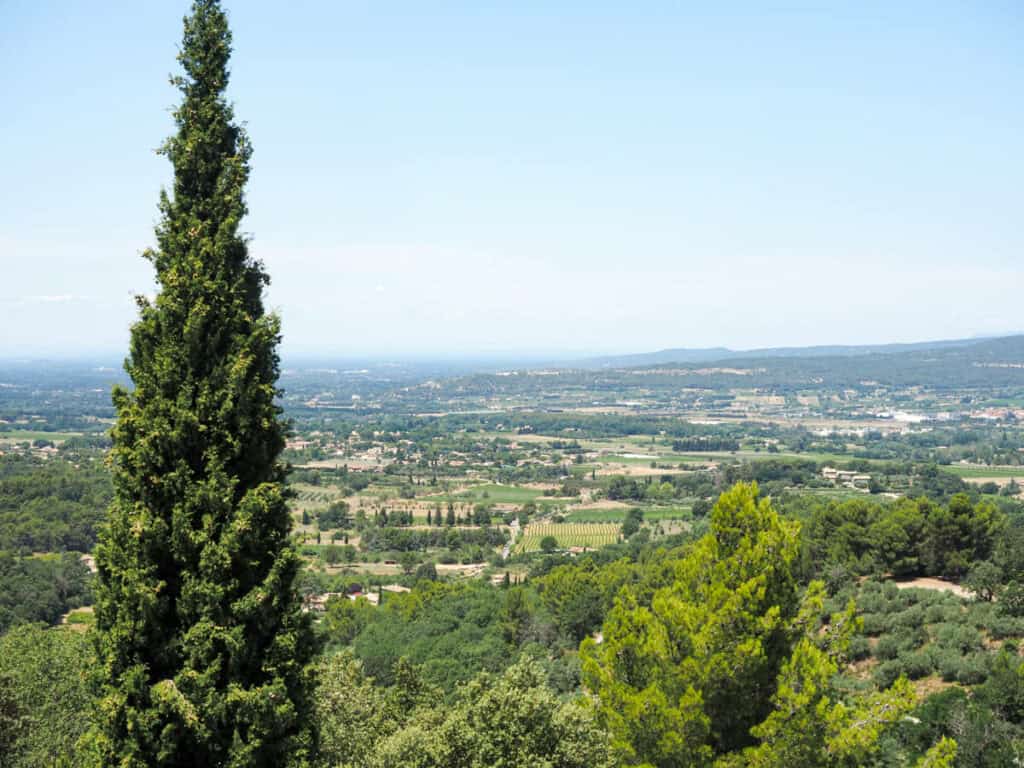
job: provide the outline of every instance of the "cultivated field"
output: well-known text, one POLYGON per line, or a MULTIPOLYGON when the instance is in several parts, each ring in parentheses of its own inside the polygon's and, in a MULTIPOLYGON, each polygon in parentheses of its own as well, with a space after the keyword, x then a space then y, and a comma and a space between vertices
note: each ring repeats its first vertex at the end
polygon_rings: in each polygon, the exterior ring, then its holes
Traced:
POLYGON ((1024 478, 1024 466, 1002 466, 968 465, 954 464, 940 468, 965 480, 996 480, 1000 478, 1024 478))
POLYGON ((616 542, 619 538, 619 525, 604 523, 568 523, 532 523, 528 525, 516 548, 518 552, 540 551, 540 541, 549 535, 556 540, 558 549, 567 549, 571 547, 584 547, 590 549, 596 549, 616 542))
POLYGON ((5 431, 0 431, 0 444, 12 444, 24 442, 31 442, 37 440, 46 440, 58 444, 62 443, 71 438, 80 436, 84 433, 78 432, 63 432, 27 430, 9 430, 5 431))
MULTIPOLYGON (((568 523, 620 523, 624 521, 631 506, 625 506, 612 508, 598 507, 587 507, 571 510, 565 518, 568 523)), ((650 521, 671 520, 676 519, 688 520, 691 515, 691 507, 686 506, 660 508, 656 507, 644 509, 644 521, 650 521)))
POLYGON ((539 490, 512 485, 485 484, 475 486, 453 497, 456 500, 471 500, 475 502, 486 502, 510 504, 521 504, 538 499, 543 493, 539 490))

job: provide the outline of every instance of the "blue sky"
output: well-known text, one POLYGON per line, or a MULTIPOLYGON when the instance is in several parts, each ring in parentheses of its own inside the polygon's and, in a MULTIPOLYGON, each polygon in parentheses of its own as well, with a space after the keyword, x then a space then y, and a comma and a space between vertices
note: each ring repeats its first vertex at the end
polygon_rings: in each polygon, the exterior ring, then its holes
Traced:
MULTIPOLYGON (((765 346, 934 339, 1024 331, 1024 98, 1024 11, 1018 2, 836 3, 771 8, 763 3, 448 2, 236 2, 227 2, 236 39, 230 94, 255 146, 246 228, 272 276, 269 303, 282 314, 286 354, 403 356, 638 351, 680 346, 765 346)), ((168 84, 187 3, 4 1, 0 29, 0 314, 0 355, 121 353, 134 312, 131 295, 154 290, 149 266, 137 253, 151 243, 157 196, 171 169, 152 151, 170 131, 175 92, 168 84)))

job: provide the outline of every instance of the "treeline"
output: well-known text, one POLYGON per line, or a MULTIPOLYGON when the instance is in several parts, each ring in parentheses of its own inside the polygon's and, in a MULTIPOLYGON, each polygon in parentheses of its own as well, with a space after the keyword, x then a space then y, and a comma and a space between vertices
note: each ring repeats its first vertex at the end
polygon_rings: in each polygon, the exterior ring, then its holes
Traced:
MULTIPOLYGON (((901 493, 912 498, 926 497, 946 502, 955 494, 965 494, 975 499, 980 495, 979 488, 966 483, 959 477, 933 463, 897 462, 876 463, 863 460, 851 460, 836 463, 837 468, 855 471, 872 477, 871 490, 875 492, 897 487, 901 493)), ((764 494, 779 495, 793 487, 811 488, 833 486, 832 482, 822 477, 819 470, 826 464, 802 458, 780 457, 769 459, 725 464, 722 468, 722 483, 727 486, 739 482, 757 482, 764 494)))
POLYGON ((700 436, 677 439, 672 442, 672 450, 678 452, 737 451, 741 448, 738 439, 710 436, 700 436))
POLYGON ((641 479, 616 475, 609 480, 604 490, 606 497, 611 500, 628 501, 666 501, 674 498, 689 497, 705 498, 718 493, 718 482, 716 476, 708 471, 684 474, 668 474, 660 476, 648 476, 641 479))
MULTIPOLYGON (((740 482, 757 482, 763 494, 779 496, 794 488, 828 488, 834 484, 819 473, 823 464, 808 459, 780 457, 776 458, 723 463, 718 470, 637 478, 617 476, 610 479, 605 487, 606 497, 613 500, 658 502, 683 497, 705 498, 717 494, 719 489, 740 482)), ((908 462, 874 464, 864 461, 841 462, 839 467, 870 475, 872 493, 896 486, 907 497, 947 501, 957 494, 965 494, 975 501, 984 489, 969 485, 960 478, 934 464, 920 465, 908 462)))
POLYGON ((804 459, 784 458, 775 458, 765 460, 751 461, 724 465, 722 471, 724 484, 729 485, 739 482, 757 482, 764 493, 774 493, 790 486, 801 486, 810 487, 829 484, 820 477, 818 462, 804 459))
MULTIPOLYGON (((695 436, 718 436, 725 433, 738 438, 742 430, 736 427, 691 424, 672 417, 622 414, 582 413, 575 411, 548 411, 537 410, 484 414, 451 414, 424 420, 402 422, 409 430, 410 438, 450 436, 464 429, 467 433, 505 431, 514 439, 515 434, 542 434, 553 435, 564 439, 618 437, 634 435, 667 436, 671 438, 685 438, 695 436)), ((745 430, 744 434, 761 435, 760 427, 745 430)))
POLYGON ((487 526, 475 528, 457 528, 453 527, 420 529, 411 529, 388 525, 383 527, 371 526, 361 529, 361 546, 364 551, 421 551, 430 548, 445 548, 456 550, 468 546, 492 548, 506 543, 507 535, 501 529, 487 526))
POLYGON ((1008 561, 1022 559, 1024 553, 1009 552, 1009 540, 1005 538, 1009 520, 994 503, 988 501, 972 502, 968 496, 958 493, 946 505, 927 499, 903 499, 884 504, 868 499, 856 499, 813 504, 808 514, 805 501, 801 513, 807 517, 803 533, 803 558, 806 571, 812 574, 825 574, 836 567, 851 575, 890 573, 896 577, 936 576, 957 580, 962 579, 975 564, 991 559, 997 552, 1008 561))

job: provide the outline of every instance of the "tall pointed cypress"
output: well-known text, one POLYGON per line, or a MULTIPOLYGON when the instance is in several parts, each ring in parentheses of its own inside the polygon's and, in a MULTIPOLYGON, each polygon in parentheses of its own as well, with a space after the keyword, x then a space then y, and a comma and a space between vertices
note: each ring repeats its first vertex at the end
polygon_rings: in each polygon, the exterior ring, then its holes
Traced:
POLYGON ((113 392, 118 415, 111 458, 117 491, 97 553, 98 577, 96 621, 101 673, 97 725, 89 741, 94 762, 106 766, 276 766, 305 764, 314 750, 308 665, 315 651, 312 631, 298 604, 294 584, 300 561, 289 540, 291 520, 286 504, 281 454, 287 429, 277 404, 279 320, 263 310, 262 291, 269 277, 250 255, 238 225, 247 211, 243 190, 249 174, 250 144, 225 98, 232 35, 218 0, 195 0, 185 24, 179 59, 185 74, 172 80, 183 96, 174 114, 178 131, 161 148, 174 167, 173 193, 161 192, 155 247, 144 254, 154 266, 160 290, 153 302, 140 298, 126 366, 135 387, 113 392))

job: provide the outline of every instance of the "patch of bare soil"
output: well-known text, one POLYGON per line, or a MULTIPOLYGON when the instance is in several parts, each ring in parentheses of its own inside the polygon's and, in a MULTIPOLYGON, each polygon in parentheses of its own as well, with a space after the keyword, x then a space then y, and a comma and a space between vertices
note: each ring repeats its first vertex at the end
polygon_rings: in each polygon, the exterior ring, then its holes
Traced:
POLYGON ((652 468, 648 466, 640 466, 633 464, 608 464, 596 470, 597 476, 608 475, 621 475, 642 477, 678 474, 682 474, 691 471, 677 467, 667 468, 652 468))
POLYGON ((971 598, 971 594, 968 590, 961 586, 951 582, 936 578, 927 577, 915 578, 916 579, 893 581, 899 589, 918 588, 949 592, 963 598, 967 599, 971 598))
POLYGON ((939 692, 955 685, 957 683, 947 682, 937 675, 933 675, 912 682, 917 699, 922 700, 935 693, 939 692))
POLYGON ((850 672, 854 678, 863 680, 871 677, 874 668, 878 665, 878 661, 872 657, 869 657, 850 664, 850 672))
POLYGON ((589 509, 629 509, 635 506, 624 502, 614 500, 603 499, 595 501, 587 502, 585 506, 589 509))

